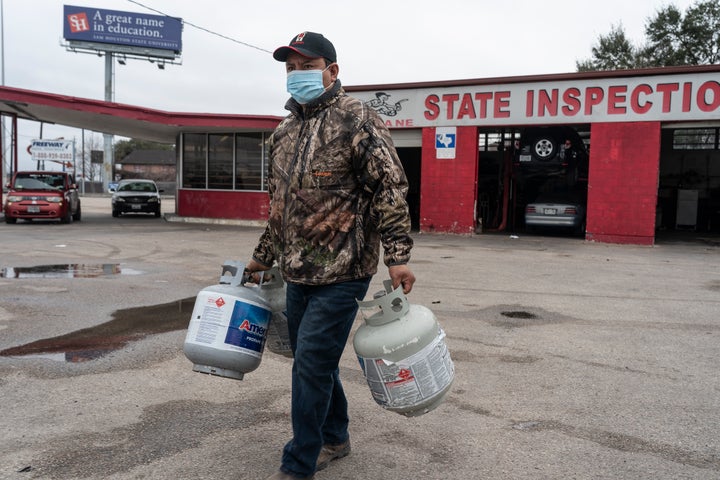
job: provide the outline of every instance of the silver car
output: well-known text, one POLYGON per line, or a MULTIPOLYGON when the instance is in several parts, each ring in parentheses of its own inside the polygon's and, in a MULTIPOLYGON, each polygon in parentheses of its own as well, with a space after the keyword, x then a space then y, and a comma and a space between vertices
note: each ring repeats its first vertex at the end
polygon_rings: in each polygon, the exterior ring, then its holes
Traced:
POLYGON ((161 215, 161 193, 154 181, 145 179, 127 179, 119 182, 112 196, 112 216, 117 217, 124 213, 151 213, 158 217, 161 215))
POLYGON ((531 231, 541 228, 549 228, 570 230, 577 234, 585 233, 586 205, 584 198, 578 194, 564 193, 556 194, 542 194, 533 202, 526 205, 525 212, 525 219, 526 231, 531 231))

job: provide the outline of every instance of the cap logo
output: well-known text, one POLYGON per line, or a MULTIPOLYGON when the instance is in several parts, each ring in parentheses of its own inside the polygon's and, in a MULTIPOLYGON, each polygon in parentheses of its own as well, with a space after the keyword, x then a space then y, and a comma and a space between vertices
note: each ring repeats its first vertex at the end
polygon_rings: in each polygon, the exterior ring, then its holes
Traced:
POLYGON ((302 43, 304 42, 304 38, 306 34, 306 32, 304 32, 297 35, 297 36, 294 43, 302 43))
POLYGON ((286 59, 293 51, 298 54, 310 58, 324 58, 332 62, 336 62, 336 54, 335 49, 331 42, 321 34, 309 31, 305 31, 294 35, 287 46, 277 48, 273 53, 273 59, 284 62, 288 60, 286 59))

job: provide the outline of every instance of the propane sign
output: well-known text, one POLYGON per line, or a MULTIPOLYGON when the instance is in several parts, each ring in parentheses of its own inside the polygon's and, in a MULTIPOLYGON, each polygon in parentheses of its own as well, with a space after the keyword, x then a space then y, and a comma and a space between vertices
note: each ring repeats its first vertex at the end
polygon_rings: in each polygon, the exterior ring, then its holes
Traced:
POLYGON ((67 167, 71 167, 74 160, 74 140, 66 140, 62 139, 54 140, 49 140, 37 139, 32 141, 28 149, 34 162, 43 162, 48 161, 61 164, 67 167))

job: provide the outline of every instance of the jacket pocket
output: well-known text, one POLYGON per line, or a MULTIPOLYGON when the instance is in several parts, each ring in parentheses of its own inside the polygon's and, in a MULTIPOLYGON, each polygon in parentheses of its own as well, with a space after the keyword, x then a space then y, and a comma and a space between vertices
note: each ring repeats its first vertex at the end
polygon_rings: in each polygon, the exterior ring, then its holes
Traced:
POLYGON ((340 138, 318 147, 313 151, 310 160, 310 164, 307 188, 332 189, 345 189, 352 190, 355 186, 357 182, 351 158, 350 157, 351 153, 349 145, 340 138))

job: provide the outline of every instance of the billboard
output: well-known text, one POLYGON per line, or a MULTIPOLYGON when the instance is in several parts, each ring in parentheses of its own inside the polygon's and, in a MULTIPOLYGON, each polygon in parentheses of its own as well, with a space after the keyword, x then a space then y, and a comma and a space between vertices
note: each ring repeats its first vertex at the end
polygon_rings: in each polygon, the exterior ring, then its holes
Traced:
POLYGON ((31 154, 33 161, 44 165, 45 162, 52 162, 57 163, 69 168, 73 166, 75 151, 75 144, 74 140, 57 139, 55 140, 33 139, 28 149, 31 154))
POLYGON ((64 38, 70 45, 102 51, 108 51, 166 58, 173 58, 181 54, 182 46, 182 19, 168 16, 153 15, 76 6, 64 5, 63 30, 64 38))

